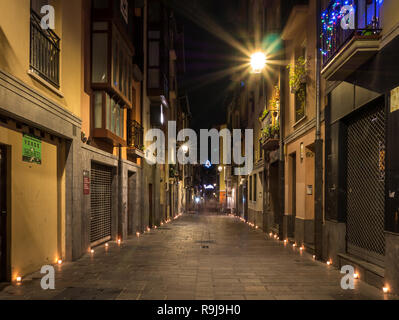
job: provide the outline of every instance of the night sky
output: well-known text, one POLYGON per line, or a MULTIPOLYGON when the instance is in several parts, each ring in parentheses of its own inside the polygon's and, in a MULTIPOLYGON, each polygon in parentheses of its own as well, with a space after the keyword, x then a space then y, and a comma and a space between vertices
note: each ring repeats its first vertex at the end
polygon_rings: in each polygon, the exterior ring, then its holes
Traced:
POLYGON ((216 36, 212 24, 216 24, 227 33, 234 35, 237 28, 236 24, 238 13, 237 0, 176 0, 171 3, 173 7, 179 24, 183 25, 185 34, 186 73, 180 85, 188 94, 193 118, 192 119, 191 127, 196 130, 209 128, 216 124, 226 123, 226 115, 223 104, 231 82, 228 75, 216 79, 214 74, 228 69, 235 63, 234 58, 237 54, 235 49, 225 41, 216 36))

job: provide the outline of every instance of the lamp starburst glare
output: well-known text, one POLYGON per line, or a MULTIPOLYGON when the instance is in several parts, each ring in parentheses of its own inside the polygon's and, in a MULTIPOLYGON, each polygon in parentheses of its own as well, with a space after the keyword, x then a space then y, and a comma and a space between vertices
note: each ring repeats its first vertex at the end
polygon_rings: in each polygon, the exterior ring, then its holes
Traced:
POLYGON ((252 54, 250 63, 251 65, 252 71, 255 73, 261 73, 264 68, 265 68, 267 60, 266 56, 262 51, 261 53, 260 51, 253 54, 252 54))

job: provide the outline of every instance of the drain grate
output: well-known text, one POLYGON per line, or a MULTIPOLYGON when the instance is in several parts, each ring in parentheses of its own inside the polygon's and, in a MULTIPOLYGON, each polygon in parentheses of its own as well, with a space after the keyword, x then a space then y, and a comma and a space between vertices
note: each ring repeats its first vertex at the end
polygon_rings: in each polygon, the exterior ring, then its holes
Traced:
POLYGON ((203 244, 213 244, 216 242, 213 240, 199 240, 201 241, 196 241, 196 243, 203 244))

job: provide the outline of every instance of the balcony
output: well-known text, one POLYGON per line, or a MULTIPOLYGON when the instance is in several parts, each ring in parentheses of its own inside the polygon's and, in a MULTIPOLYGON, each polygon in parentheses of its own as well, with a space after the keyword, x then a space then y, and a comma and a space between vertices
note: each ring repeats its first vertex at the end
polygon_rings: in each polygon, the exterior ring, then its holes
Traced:
POLYGON ((271 151, 275 150, 279 148, 280 134, 280 127, 278 122, 274 124, 265 124, 262 129, 261 136, 260 140, 262 148, 266 151, 271 151))
POLYGON ((323 59, 322 75, 329 81, 343 81, 379 51, 380 43, 379 13, 381 4, 379 0, 347 0, 343 6, 338 2, 334 0, 322 14, 322 27, 321 48, 323 59))
POLYGON ((30 70, 58 89, 60 88, 59 74, 60 48, 60 38, 50 29, 45 30, 41 26, 41 17, 32 10, 30 17, 30 70))
POLYGON ((143 134, 144 132, 143 128, 137 121, 133 120, 128 124, 128 152, 129 154, 134 156, 143 158, 144 156, 143 134))

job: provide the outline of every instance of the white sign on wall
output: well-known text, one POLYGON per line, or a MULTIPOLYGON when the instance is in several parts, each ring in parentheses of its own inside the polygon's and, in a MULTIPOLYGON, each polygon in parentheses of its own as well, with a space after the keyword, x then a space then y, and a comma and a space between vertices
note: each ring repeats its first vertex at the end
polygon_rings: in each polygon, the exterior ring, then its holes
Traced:
POLYGON ((392 112, 397 111, 399 110, 399 87, 396 88, 391 91, 390 111, 392 112))

